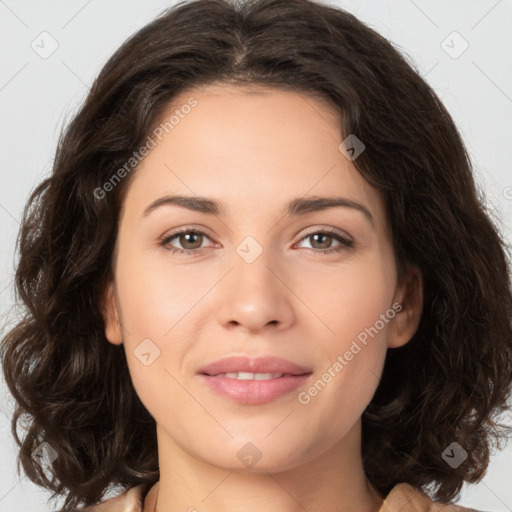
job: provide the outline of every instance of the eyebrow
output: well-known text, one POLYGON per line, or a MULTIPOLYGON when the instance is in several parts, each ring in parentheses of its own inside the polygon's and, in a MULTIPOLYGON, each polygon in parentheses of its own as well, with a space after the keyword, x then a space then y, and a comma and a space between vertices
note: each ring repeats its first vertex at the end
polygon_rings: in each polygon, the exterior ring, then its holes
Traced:
MULTIPOLYGON (((363 205, 355 201, 341 197, 324 197, 314 196, 306 198, 297 198, 291 201, 285 206, 283 216, 299 216, 336 207, 344 207, 354 209, 362 213, 375 229, 375 219, 369 210, 363 205)), ((220 202, 210 198, 194 196, 174 195, 167 195, 154 201, 147 206, 143 213, 143 217, 148 216, 151 212, 160 207, 166 205, 172 205, 179 206, 194 211, 210 215, 222 215, 224 211, 220 202)))

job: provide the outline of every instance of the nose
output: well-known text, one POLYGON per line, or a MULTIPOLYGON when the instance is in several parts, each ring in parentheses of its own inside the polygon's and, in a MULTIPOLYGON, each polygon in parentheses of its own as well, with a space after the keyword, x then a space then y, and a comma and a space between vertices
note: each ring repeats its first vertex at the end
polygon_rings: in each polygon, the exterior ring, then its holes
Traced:
POLYGON ((235 253, 232 259, 232 269, 224 279, 219 283, 220 305, 218 312, 218 319, 222 326, 229 328, 238 326, 252 333, 257 332, 265 328, 282 329, 288 328, 295 320, 291 279, 283 266, 278 264, 270 251, 264 250, 254 261, 246 260, 235 253))

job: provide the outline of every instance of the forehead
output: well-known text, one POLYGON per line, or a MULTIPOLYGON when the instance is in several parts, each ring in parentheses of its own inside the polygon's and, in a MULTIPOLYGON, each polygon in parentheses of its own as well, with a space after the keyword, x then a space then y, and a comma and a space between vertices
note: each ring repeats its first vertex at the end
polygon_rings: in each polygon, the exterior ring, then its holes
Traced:
POLYGON ((125 202, 149 203, 164 194, 181 194, 214 197, 234 208, 239 214, 241 210, 254 211, 264 205, 267 212, 271 208, 279 209, 292 198, 308 195, 339 195, 365 202, 374 210, 377 218, 383 213, 382 195, 362 178, 353 164, 338 149, 342 141, 340 113, 326 101, 299 92, 278 90, 259 86, 208 85, 183 91, 170 103, 155 126, 163 128, 161 138, 141 163, 135 173, 125 202), (195 104, 192 108, 183 106, 195 104))

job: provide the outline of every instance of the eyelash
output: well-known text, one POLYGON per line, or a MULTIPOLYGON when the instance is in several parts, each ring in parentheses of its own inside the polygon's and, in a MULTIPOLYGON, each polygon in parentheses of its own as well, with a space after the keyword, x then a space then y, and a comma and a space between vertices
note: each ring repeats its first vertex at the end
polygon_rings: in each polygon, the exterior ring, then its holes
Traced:
MULTIPOLYGON (((328 235, 340 242, 340 245, 334 248, 324 250, 320 249, 308 249, 311 251, 323 254, 338 253, 349 248, 352 248, 354 244, 352 240, 344 237, 334 230, 328 229, 322 229, 324 230, 312 231, 304 235, 299 242, 313 235, 317 234, 328 235)), ((162 239, 160 245, 164 247, 173 254, 185 254, 197 256, 201 255, 206 248, 192 249, 188 250, 171 247, 167 247, 171 240, 184 233, 191 234, 202 235, 209 238, 207 234, 199 230, 186 228, 184 228, 162 239)))

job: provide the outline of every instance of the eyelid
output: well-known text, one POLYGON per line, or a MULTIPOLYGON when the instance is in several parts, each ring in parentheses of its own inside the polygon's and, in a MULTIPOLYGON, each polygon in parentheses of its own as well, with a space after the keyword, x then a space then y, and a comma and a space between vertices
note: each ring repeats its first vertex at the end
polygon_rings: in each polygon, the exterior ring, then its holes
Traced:
POLYGON ((304 231, 298 241, 300 241, 307 236, 313 234, 320 232, 329 233, 335 234, 352 242, 354 241, 351 235, 344 231, 338 228, 327 226, 322 227, 317 225, 307 229, 305 232, 304 231))
POLYGON ((196 232, 208 236, 210 239, 213 236, 210 230, 204 226, 200 225, 185 225, 180 227, 166 231, 164 235, 159 239, 162 240, 173 237, 179 234, 191 232, 196 232))
MULTIPOLYGON (((305 236, 319 232, 325 231, 335 233, 353 242, 352 236, 345 231, 341 230, 341 229, 328 226, 320 226, 316 225, 306 229, 298 241, 301 241, 305 236)), ((166 239, 185 232, 197 232, 206 235, 210 238, 212 238, 212 236, 209 229, 204 226, 195 227, 191 225, 185 225, 175 230, 171 230, 171 232, 162 236, 160 240, 166 239)))

